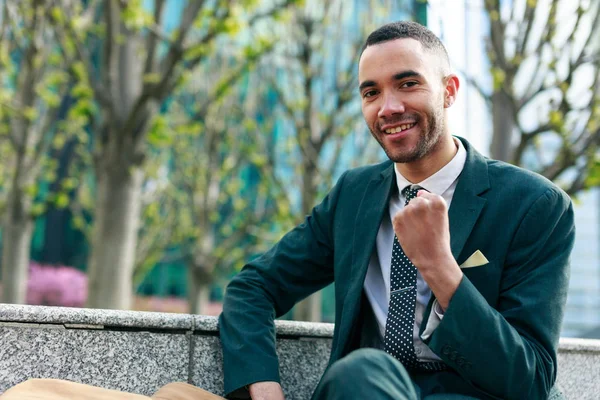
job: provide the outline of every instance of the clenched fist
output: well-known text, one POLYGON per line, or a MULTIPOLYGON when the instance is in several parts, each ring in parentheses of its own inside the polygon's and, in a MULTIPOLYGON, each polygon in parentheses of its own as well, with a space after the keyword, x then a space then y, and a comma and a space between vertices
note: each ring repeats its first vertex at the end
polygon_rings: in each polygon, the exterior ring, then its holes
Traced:
POLYGON ((393 217, 392 225, 404 252, 419 271, 433 292, 442 308, 446 309, 462 278, 462 273, 451 252, 448 213, 446 201, 440 196, 421 189, 413 200, 393 217))

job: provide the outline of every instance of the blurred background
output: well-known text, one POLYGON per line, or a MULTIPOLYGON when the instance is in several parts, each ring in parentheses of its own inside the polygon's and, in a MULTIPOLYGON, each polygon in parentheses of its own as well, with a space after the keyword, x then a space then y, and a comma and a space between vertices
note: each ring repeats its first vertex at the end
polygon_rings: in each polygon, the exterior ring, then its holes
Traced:
MULTIPOLYGON (((167 0, 0 0, 0 130, 1 302, 11 303, 195 313, 218 315, 226 285, 247 261, 265 251, 307 214, 346 169, 386 159, 363 122, 357 88, 357 56, 368 33, 386 22, 411 19, 429 27, 444 41, 462 84, 458 100, 450 111, 452 133, 467 138, 483 154, 534 170, 559 184, 575 200, 577 235, 563 336, 600 338, 600 89, 600 0, 591 0, 167 0)), ((333 322, 333 289, 329 287, 299 304, 286 318, 333 322)))

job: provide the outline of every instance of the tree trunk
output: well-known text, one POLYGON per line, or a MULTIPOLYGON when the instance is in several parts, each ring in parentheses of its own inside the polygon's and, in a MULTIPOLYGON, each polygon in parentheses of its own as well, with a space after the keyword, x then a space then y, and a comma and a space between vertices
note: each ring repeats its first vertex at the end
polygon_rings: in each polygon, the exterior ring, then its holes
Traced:
POLYGON ((500 91, 494 93, 491 98, 492 102, 492 112, 493 128, 492 141, 490 150, 491 158, 512 163, 513 148, 512 141, 516 124, 514 117, 514 111, 509 97, 504 92, 500 91))
POLYGON ((301 321, 322 322, 322 291, 318 291, 297 304, 294 310, 294 320, 301 321))
POLYGON ((194 273, 195 269, 192 265, 189 268, 189 285, 188 296, 190 307, 190 314, 202 314, 206 309, 209 302, 210 280, 203 279, 198 275, 204 276, 205 274, 200 274, 194 273))
POLYGON ((28 183, 24 173, 24 159, 23 152, 18 152, 14 167, 14 173, 8 195, 3 224, 2 241, 2 278, 3 288, 2 301, 6 303, 25 304, 26 296, 31 242, 33 230, 33 222, 29 213, 30 201, 25 195, 22 189, 28 183))
MULTIPOLYGON (((297 304, 294 309, 293 315, 294 320, 301 321, 322 322, 322 292, 318 291, 297 304)), ((315 176, 317 172, 311 162, 309 160, 304 167, 302 202, 302 210, 304 215, 308 215, 311 211, 316 197, 315 176)))
POLYGON ((15 215, 13 206, 7 212, 3 226, 2 239, 3 239, 2 250, 2 283, 3 287, 2 294, 2 302, 6 303, 21 304, 25 304, 27 287, 29 260, 30 262, 30 250, 33 228, 33 223, 31 219, 23 215, 19 216, 15 215))
POLYGON ((89 284, 87 305, 94 308, 129 309, 132 301, 132 281, 139 221, 141 188, 143 180, 143 172, 140 167, 132 166, 127 170, 123 170, 109 166, 98 166, 97 171, 97 199, 94 216, 94 229, 92 241, 93 246, 88 269, 89 284))

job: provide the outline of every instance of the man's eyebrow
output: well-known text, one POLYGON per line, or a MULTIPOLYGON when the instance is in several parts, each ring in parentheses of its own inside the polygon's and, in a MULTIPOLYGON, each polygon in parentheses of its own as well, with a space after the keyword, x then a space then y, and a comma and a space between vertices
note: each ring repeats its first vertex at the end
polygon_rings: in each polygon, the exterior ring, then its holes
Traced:
MULTIPOLYGON (((392 78, 396 81, 411 77, 416 77, 421 78, 422 76, 421 74, 413 70, 408 70, 395 74, 392 78)), ((361 91, 366 88, 368 87, 372 87, 376 86, 376 82, 372 80, 368 80, 361 83, 360 83, 359 87, 359 91, 361 91)))
POLYGON ((394 80, 401 80, 410 77, 421 77, 423 76, 419 73, 413 70, 408 70, 395 74, 393 77, 394 80))
POLYGON ((376 85, 375 81, 369 80, 360 83, 359 87, 359 91, 361 91, 365 88, 368 87, 372 87, 376 86, 376 85))

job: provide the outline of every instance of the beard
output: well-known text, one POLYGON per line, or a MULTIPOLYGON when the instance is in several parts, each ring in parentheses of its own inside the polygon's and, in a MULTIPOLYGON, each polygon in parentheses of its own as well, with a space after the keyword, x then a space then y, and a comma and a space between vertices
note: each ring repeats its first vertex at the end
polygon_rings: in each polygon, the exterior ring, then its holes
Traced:
MULTIPOLYGON (((444 130, 443 113, 442 109, 436 107, 436 110, 429 114, 426 121, 417 115, 404 115, 401 120, 412 120, 416 122, 415 126, 421 130, 417 143, 413 148, 405 149, 397 148, 400 146, 386 146, 383 139, 386 133, 381 130, 378 123, 370 129, 372 135, 378 142, 390 160, 396 163, 410 163, 418 160, 433 152, 441 142, 444 130), (425 126, 422 122, 426 122, 425 126)), ((393 124, 400 121, 391 121, 393 124)))

